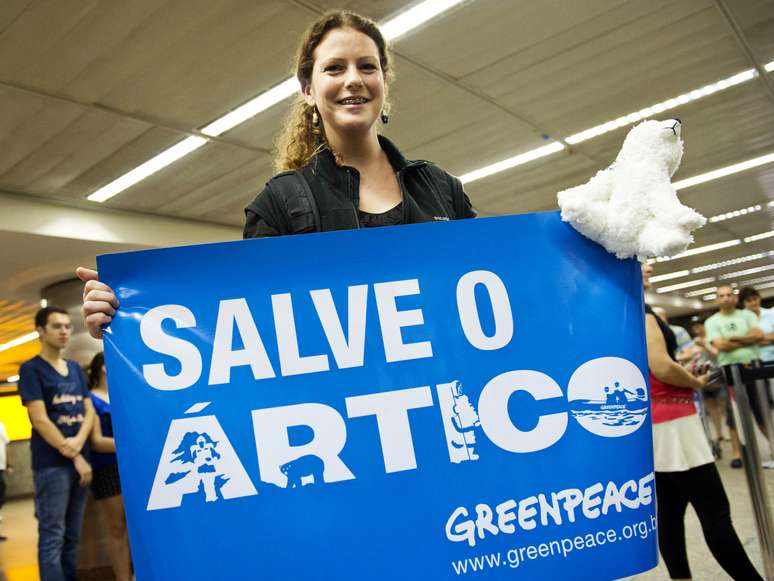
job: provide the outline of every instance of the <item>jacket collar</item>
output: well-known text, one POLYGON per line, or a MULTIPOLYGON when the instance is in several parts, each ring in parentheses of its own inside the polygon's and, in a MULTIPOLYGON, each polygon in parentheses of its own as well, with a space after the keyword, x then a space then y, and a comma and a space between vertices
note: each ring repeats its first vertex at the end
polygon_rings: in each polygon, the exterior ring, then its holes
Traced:
MULTIPOLYGON (((312 159, 308 166, 314 174, 320 175, 339 189, 344 189, 348 178, 348 172, 352 172, 357 173, 357 170, 348 166, 337 166, 333 153, 326 147, 312 159)), ((425 165, 425 161, 417 161, 407 160, 396 146, 388 139, 382 135, 378 135, 379 144, 387 156, 395 171, 399 173, 407 168, 425 165)))

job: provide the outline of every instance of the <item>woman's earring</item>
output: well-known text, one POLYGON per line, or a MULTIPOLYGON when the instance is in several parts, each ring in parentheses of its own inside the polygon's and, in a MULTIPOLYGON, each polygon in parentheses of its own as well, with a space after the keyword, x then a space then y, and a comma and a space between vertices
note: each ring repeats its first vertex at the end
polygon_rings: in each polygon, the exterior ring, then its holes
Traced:
POLYGON ((385 112, 383 111, 381 114, 381 120, 384 125, 388 124, 389 120, 389 115, 385 112))
POLYGON ((312 113, 312 118, 311 122, 313 127, 318 128, 319 128, 320 122, 318 114, 316 108, 315 108, 312 113))

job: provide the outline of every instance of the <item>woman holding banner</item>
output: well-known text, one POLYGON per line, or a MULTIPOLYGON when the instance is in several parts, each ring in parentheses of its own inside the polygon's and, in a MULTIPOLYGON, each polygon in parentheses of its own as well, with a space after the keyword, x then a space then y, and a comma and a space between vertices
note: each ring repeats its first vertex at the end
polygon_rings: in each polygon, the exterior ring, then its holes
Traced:
MULTIPOLYGON (((654 314, 650 306, 646 305, 646 332, 651 391, 655 476, 657 493, 658 539, 660 552, 672 579, 691 579, 686 549, 684 521, 686 508, 689 503, 694 507, 701 524, 706 543, 722 568, 735 580, 749 580, 762 579, 750 561, 733 527, 728 499, 714 461, 713 455, 699 419, 693 398, 694 390, 704 388, 710 374, 694 376, 676 361, 677 340, 668 325, 654 314)), ((642 268, 644 287, 649 289, 652 267, 644 262, 642 268)))
MULTIPOLYGON (((294 104, 279 139, 275 167, 278 172, 246 210, 244 237, 248 238, 468 218, 476 215, 459 180, 430 162, 407 160, 389 140, 377 133, 378 123, 387 123, 389 119, 388 88, 393 75, 391 57, 385 40, 376 24, 369 19, 348 11, 334 11, 321 16, 304 35, 296 59, 295 73, 301 87, 301 95, 294 104)), ((119 304, 112 290, 98 279, 96 271, 79 267, 77 274, 85 283, 83 313, 89 332, 100 338, 102 327, 110 322, 119 304)))

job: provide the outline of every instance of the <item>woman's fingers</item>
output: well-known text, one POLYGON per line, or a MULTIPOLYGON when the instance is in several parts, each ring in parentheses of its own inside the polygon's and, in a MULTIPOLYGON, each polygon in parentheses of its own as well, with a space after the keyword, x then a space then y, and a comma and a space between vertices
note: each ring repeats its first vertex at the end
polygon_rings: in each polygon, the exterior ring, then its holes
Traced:
POLYGON ((89 269, 84 267, 77 267, 75 272, 77 277, 81 280, 85 282, 92 280, 98 280, 98 274, 96 270, 89 269))
MULTIPOLYGON (((106 303, 113 309, 118 308, 119 304, 117 299, 111 289, 108 286, 107 290, 90 290, 84 294, 84 305, 87 303, 106 303)), ((113 313, 108 313, 112 315, 113 313)))
POLYGON ((86 315, 84 314, 85 323, 90 335, 97 339, 102 339, 102 327, 112 322, 112 318, 113 317, 101 312, 97 312, 92 314, 86 315))
POLYGON ((83 267, 77 267, 76 272, 77 277, 85 283, 83 293, 83 303, 81 310, 86 326, 91 336, 98 339, 102 339, 102 328, 111 322, 119 303, 112 289, 106 284, 99 281, 97 271, 83 267))
POLYGON ((116 311, 114 307, 109 302, 102 300, 88 300, 83 303, 82 310, 83 314, 87 317, 93 314, 102 313, 112 317, 116 311))

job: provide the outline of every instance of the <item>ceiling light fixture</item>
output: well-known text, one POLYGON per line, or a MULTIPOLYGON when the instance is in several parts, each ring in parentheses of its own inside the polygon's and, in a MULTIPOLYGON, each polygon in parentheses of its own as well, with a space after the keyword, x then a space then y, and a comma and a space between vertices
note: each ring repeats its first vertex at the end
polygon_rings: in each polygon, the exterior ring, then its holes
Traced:
POLYGON ((219 136, 296 93, 301 89, 296 77, 291 77, 282 82, 212 122, 201 129, 202 134, 214 137, 219 136))
POLYGON ((20 377, 19 375, 13 375, 11 376, 10 376, 5 380, 7 384, 8 383, 15 383, 19 381, 20 377))
POLYGON ((759 204, 749 207, 727 212, 710 217, 708 220, 711 223, 715 223, 726 220, 738 217, 752 213, 762 210, 763 206, 759 204))
POLYGON ((691 291, 683 294, 683 296, 687 298, 692 298, 710 293, 711 293, 717 290, 717 286, 711 286, 713 287, 708 287, 696 290, 691 291))
MULTIPOLYGON (((150 176, 206 144, 208 139, 196 135, 192 135, 87 196, 88 201, 103 202, 150 176)), ((205 126, 199 131, 204 135, 215 137, 221 135, 298 92, 299 86, 295 77, 290 77, 205 126)), ((381 25, 382 32, 387 40, 393 40, 405 34, 465 0, 425 0, 381 25)))
POLYGON ((770 153, 759 157, 738 163, 675 182, 671 185, 677 190, 683 189, 707 182, 773 162, 774 162, 774 153, 770 153))
POLYGON ((681 270, 683 271, 678 271, 650 277, 650 282, 654 283, 690 275, 692 271, 688 270, 681 270))
POLYGON ((553 142, 548 145, 525 152, 504 160, 467 173, 459 177, 460 181, 465 184, 506 170, 552 154, 562 150, 565 146, 559 142, 553 142))
POLYGON ((772 61, 768 63, 764 67, 767 72, 771 72, 774 71, 774 61, 772 61))
POLYGON ((709 277, 707 278, 699 279, 692 281, 685 282, 667 286, 656 289, 656 292, 659 294, 692 287, 710 283, 714 282, 717 279, 714 277, 709 277))
POLYGON ((695 274, 729 266, 761 259, 774 255, 774 251, 766 252, 753 254, 723 261, 698 267, 691 269, 691 273, 695 274))
POLYGON ((5 351, 12 348, 34 340, 38 338, 38 332, 37 331, 30 333, 9 341, 0 345, 0 352, 5 351))
POLYGON ((719 243, 693 248, 684 252, 671 257, 658 257, 654 259, 657 263, 669 261, 704 253, 723 249, 738 245, 742 243, 742 239, 736 239, 719 243))
POLYGON ((768 276, 760 277, 753 279, 743 281, 738 284, 741 286, 754 286, 757 284, 763 283, 771 281, 774 281, 774 275, 770 275, 768 276))
POLYGON ((379 27, 383 35, 388 41, 392 41, 398 38, 458 4, 465 0, 427 0, 407 10, 381 25, 379 27))
POLYGON ((766 266, 757 267, 739 271, 723 274, 718 277, 721 279, 736 278, 758 273, 763 272, 774 269, 774 264, 764 265, 766 266))
POLYGON ((748 69, 732 76, 704 86, 700 88, 666 100, 613 120, 598 125, 565 138, 564 141, 570 144, 576 144, 607 133, 616 129, 630 125, 639 121, 678 107, 717 92, 751 80, 757 76, 757 72, 753 69, 748 69))
POLYGON ((743 239, 745 243, 753 242, 765 239, 774 236, 774 231, 766 232, 746 237, 743 239))
POLYGON ((99 189, 87 197, 88 201, 103 202, 162 169, 206 144, 208 139, 197 136, 191 136, 164 151, 127 173, 99 189))

